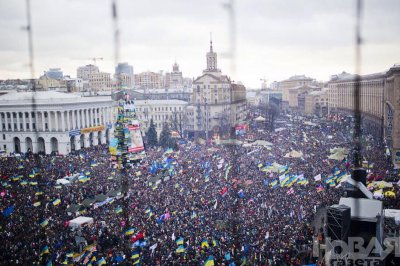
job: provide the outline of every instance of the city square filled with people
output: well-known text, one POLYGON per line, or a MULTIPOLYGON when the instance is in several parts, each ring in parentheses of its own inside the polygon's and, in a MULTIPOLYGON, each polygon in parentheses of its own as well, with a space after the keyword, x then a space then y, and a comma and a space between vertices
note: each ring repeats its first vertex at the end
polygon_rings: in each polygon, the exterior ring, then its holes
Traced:
MULTIPOLYGON (((323 231, 323 225, 317 227, 314 222, 320 209, 337 203, 344 192, 346 177, 352 173, 352 146, 351 121, 338 115, 312 119, 293 115, 282 115, 276 126, 279 130, 270 131, 252 118, 247 132, 229 144, 201 143, 180 139, 176 148, 146 147, 146 158, 125 170, 115 169, 106 145, 87 148, 65 156, 36 156, 31 154, 11 155, 0 158, 1 168, 0 265, 206 265, 297 265, 317 263, 310 253, 313 238, 323 231), (80 216, 93 218, 93 222, 78 228, 72 227, 69 221, 80 216), (347 148, 348 154, 341 159, 330 159, 334 148, 347 148), (56 181, 66 177, 70 181, 65 185, 56 181), (260 145, 251 145, 255 141, 265 141, 260 145), (129 188, 123 188, 126 181, 129 188)), ((363 138, 363 159, 367 164, 369 182, 388 181, 394 185, 381 191, 385 207, 399 208, 399 175, 385 154, 384 146, 371 136, 363 138)))

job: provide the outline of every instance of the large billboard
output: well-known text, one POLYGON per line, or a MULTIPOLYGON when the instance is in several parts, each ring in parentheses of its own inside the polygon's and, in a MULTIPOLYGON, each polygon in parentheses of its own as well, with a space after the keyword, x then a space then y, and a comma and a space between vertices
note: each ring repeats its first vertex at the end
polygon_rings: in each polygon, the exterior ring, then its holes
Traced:
POLYGON ((127 146, 128 152, 140 152, 144 150, 144 146, 142 137, 140 129, 139 121, 137 120, 133 120, 131 125, 127 125, 125 136, 127 140, 127 146))

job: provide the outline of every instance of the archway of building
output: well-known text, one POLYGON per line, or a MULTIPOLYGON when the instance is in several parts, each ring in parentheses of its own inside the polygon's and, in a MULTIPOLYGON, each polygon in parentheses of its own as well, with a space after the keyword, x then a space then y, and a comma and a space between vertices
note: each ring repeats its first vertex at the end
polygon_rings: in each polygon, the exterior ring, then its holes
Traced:
POLYGON ((100 131, 98 131, 98 144, 101 145, 102 143, 102 132, 100 131))
POLYGON ((89 135, 89 146, 92 147, 93 145, 93 133, 92 131, 89 135))
POLYGON ((109 141, 110 135, 109 137, 110 133, 109 131, 111 130, 107 129, 106 129, 106 144, 109 145, 109 141))
POLYGON ((45 152, 45 142, 43 138, 41 137, 38 138, 38 144, 37 142, 38 148, 38 153, 41 152, 45 152))
POLYGON ((15 153, 20 153, 21 151, 21 146, 20 139, 18 137, 14 137, 14 149, 15 153))
POLYGON ((81 136, 80 134, 80 143, 81 149, 85 147, 85 137, 83 133, 81 136))
POLYGON ((58 152, 58 140, 54 137, 52 137, 50 141, 51 143, 51 152, 58 152))
POLYGON ((33 148, 32 139, 30 137, 26 137, 25 141, 26 145, 26 151, 29 152, 33 152, 33 148))
POLYGON ((75 136, 72 136, 70 139, 70 143, 71 151, 75 151, 76 150, 75 143, 75 136))

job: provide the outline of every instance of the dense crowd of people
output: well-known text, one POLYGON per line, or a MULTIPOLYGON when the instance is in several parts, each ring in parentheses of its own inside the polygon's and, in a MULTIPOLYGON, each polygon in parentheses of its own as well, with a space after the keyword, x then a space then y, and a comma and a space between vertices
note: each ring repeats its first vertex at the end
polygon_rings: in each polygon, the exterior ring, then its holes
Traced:
MULTIPOLYGON (((0 265, 64 264, 89 265, 135 264, 150 265, 219 265, 298 265, 315 262, 308 253, 302 257, 302 251, 308 251, 312 244, 312 238, 322 229, 313 227, 312 223, 319 208, 337 203, 344 190, 338 182, 333 186, 323 181, 338 172, 349 174, 352 166, 350 155, 342 161, 328 159, 331 148, 342 147, 351 149, 352 145, 349 124, 342 119, 320 119, 308 125, 302 120, 285 117, 282 122, 284 130, 272 132, 251 128, 252 139, 269 141, 272 145, 266 146, 232 145, 202 145, 186 141, 180 143, 177 151, 153 148, 146 149, 146 158, 138 164, 123 171, 113 168, 106 144, 88 148, 66 156, 38 156, 30 155, 1 157, 1 182, 0 251, 0 265), (79 216, 93 217, 94 223, 72 231, 68 222, 79 216), (81 176, 67 185, 56 184, 57 179, 77 174, 81 176), (299 178, 290 186, 282 185, 284 175, 299 178), (289 151, 299 151, 304 155, 300 157, 284 157, 289 151), (285 167, 273 170, 274 163, 285 167), (101 199, 95 200, 97 195, 107 195, 101 199), (121 189, 127 180, 128 189, 121 189), (321 173, 321 180, 313 179, 321 173), (88 199, 93 199, 91 204, 87 204, 88 199), (78 209, 70 209, 78 204, 78 209)), ((383 147, 371 138, 366 138, 364 144, 363 155, 368 162, 370 174, 378 179, 397 181, 398 175, 385 157, 383 147)), ((399 208, 398 187, 394 187, 396 198, 384 199, 387 207, 399 208)), ((239 139, 245 141, 246 135, 239 139)))

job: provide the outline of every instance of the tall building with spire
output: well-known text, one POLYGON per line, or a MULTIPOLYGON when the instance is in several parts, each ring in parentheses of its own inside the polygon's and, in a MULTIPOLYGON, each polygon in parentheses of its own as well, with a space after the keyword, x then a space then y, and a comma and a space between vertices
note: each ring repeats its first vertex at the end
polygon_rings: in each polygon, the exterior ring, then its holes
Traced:
POLYGON ((243 122, 246 114, 246 92, 245 87, 241 84, 234 84, 227 75, 223 75, 217 64, 217 54, 214 50, 212 40, 210 40, 210 49, 206 54, 206 69, 203 70, 203 74, 195 79, 192 84, 192 95, 187 114, 187 122, 186 131, 189 137, 202 138, 222 137, 229 134, 231 127, 243 122))
POLYGON ((221 72, 217 67, 217 53, 213 51, 213 49, 212 38, 210 41, 210 51, 206 53, 207 67, 203 72, 203 74, 208 73, 221 73, 221 72))

